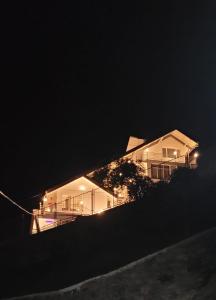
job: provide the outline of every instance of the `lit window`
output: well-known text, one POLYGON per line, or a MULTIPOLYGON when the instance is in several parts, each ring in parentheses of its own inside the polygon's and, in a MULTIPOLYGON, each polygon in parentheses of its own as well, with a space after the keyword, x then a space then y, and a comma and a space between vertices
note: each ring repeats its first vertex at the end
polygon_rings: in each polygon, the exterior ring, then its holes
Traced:
POLYGON ((163 157, 171 158, 175 158, 180 157, 180 151, 179 149, 167 148, 162 148, 162 151, 163 157))
POLYGON ((151 176, 153 179, 168 180, 169 180, 172 173, 176 167, 177 166, 165 165, 160 165, 152 164, 151 167, 151 176))

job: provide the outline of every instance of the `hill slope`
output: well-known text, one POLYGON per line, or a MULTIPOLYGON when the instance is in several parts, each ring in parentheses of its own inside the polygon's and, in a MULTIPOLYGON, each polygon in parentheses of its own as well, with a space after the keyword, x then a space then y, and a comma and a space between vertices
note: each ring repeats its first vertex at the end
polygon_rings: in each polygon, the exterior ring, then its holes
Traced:
POLYGON ((120 300, 125 299, 136 300, 140 299, 151 300, 190 300, 209 300, 215 298, 216 290, 215 282, 216 278, 216 257, 215 253, 216 245, 216 228, 201 234, 151 255, 134 262, 122 268, 104 275, 86 281, 77 285, 59 291, 23 297, 18 299, 26 299, 38 300, 42 299, 87 300, 120 300))
POLYGON ((140 201, 136 201, 109 211, 103 214, 86 217, 81 217, 75 222, 26 238, 0 244, 0 269, 2 274, 0 298, 60 289, 99 275, 112 271, 140 258, 153 253, 187 238, 197 233, 216 226, 215 214, 216 210, 214 195, 216 191, 214 177, 210 180, 205 180, 194 173, 185 174, 180 173, 177 181, 175 177, 171 185, 161 185, 140 201), (13 281, 13 289, 10 287, 13 281))

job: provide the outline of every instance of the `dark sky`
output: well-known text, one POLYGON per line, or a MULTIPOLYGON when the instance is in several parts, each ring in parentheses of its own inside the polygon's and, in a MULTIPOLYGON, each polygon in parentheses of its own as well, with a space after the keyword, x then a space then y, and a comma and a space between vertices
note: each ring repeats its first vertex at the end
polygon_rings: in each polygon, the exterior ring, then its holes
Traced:
POLYGON ((1 66, 1 162, 0 189, 4 191, 22 203, 30 202, 31 196, 92 166, 103 159, 125 150, 128 135, 150 138, 177 128, 199 141, 204 148, 215 143, 216 87, 215 83, 216 37, 216 4, 212 1, 170 1, 84 1, 40 1, 11 2, 2 7, 0 60, 1 66))

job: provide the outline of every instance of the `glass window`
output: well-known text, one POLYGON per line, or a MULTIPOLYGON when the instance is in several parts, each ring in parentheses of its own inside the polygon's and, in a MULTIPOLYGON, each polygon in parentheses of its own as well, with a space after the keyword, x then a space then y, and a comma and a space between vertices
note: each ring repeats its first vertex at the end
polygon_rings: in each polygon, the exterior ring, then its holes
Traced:
POLYGON ((171 173, 175 168, 176 170, 176 166, 164 165, 161 164, 161 165, 152 164, 151 167, 151 176, 153 179, 168 180, 169 180, 171 173))
POLYGON ((174 158, 179 157, 180 155, 180 151, 179 149, 169 148, 162 148, 162 153, 163 157, 174 158))
POLYGON ((170 177, 170 167, 168 165, 164 165, 163 168, 164 172, 163 177, 164 180, 168 180, 170 177))
POLYGON ((157 179, 158 179, 158 166, 157 165, 153 165, 152 163, 151 168, 151 174, 152 178, 157 179))
POLYGON ((167 150, 166 152, 167 149, 166 148, 162 148, 163 157, 167 157, 167 150))

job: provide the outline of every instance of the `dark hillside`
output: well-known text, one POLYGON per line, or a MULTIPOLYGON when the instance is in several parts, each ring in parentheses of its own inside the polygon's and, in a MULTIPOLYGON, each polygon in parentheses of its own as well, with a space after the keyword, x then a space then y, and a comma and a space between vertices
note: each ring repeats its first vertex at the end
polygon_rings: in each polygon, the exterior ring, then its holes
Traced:
POLYGON ((35 292, 59 289, 117 268, 146 255, 152 253, 186 238, 196 233, 216 225, 215 217, 216 209, 214 198, 215 192, 214 180, 210 179, 205 181, 195 172, 189 172, 182 170, 184 176, 179 172, 170 185, 160 185, 142 201, 138 201, 109 211, 103 214, 87 217, 80 217, 78 221, 57 228, 28 238, 2 244, 0 248, 1 257, 0 266, 3 276, 2 278, 1 297, 26 294, 35 292), (10 288, 13 281, 13 289, 10 288))
POLYGON ((121 268, 100 276, 60 290, 21 297, 20 300, 26 300, 30 299, 35 300, 45 299, 60 300, 120 300, 124 299, 135 300, 145 299, 146 300, 196 300, 211 300, 215 299, 216 289, 215 283, 216 277, 216 258, 215 254, 216 242, 216 228, 192 237, 179 243, 133 262, 121 268))

